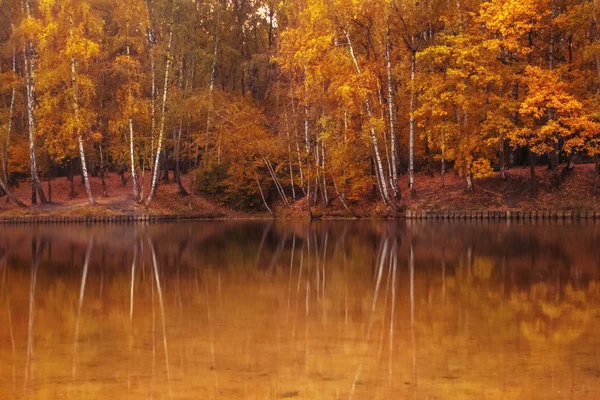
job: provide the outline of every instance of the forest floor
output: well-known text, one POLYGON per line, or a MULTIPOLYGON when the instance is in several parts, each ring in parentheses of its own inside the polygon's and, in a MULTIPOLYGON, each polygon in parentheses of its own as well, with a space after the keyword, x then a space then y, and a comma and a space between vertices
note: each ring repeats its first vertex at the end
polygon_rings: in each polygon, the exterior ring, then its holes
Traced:
MULTIPOLYGON (((593 195, 594 176, 594 164, 579 164, 566 175, 558 188, 551 188, 551 171, 545 166, 536 166, 536 176, 538 184, 537 193, 532 190, 529 167, 517 167, 506 170, 507 179, 503 180, 498 172, 487 178, 475 181, 473 192, 466 192, 466 180, 450 170, 445 176, 445 184, 442 188, 440 173, 436 171, 433 176, 421 172, 415 174, 415 195, 410 194, 407 175, 401 176, 399 181, 402 198, 398 207, 401 211, 408 209, 424 211, 503 210, 600 210, 600 198, 593 195)), ((373 192, 371 197, 347 206, 356 214, 365 217, 392 217, 398 214, 386 208, 381 202, 374 202, 373 199, 380 200, 379 193, 373 192)), ((339 199, 334 199, 329 208, 313 207, 312 214, 320 217, 352 217, 351 213, 345 210, 339 199)), ((287 215, 306 214, 306 200, 295 204, 287 215)), ((565 166, 561 165, 559 171, 565 166)))
MULTIPOLYGON (((579 164, 564 179, 559 188, 551 189, 551 172, 545 167, 537 166, 538 192, 532 192, 529 167, 520 167, 507 170, 507 180, 502 180, 499 173, 485 179, 475 181, 474 190, 467 193, 465 180, 451 171, 445 175, 445 187, 442 187, 439 171, 432 177, 424 173, 416 173, 415 178, 416 194, 410 195, 407 178, 404 174, 399 181, 402 197, 398 209, 442 211, 447 210, 581 210, 600 209, 600 197, 593 197, 594 168, 593 164, 579 164)), ((201 195, 181 196, 176 183, 161 183, 149 210, 133 200, 130 180, 123 186, 117 173, 110 173, 105 177, 107 196, 103 197, 100 177, 91 177, 92 191, 98 204, 94 207, 90 206, 80 177, 75 178, 75 196, 70 198, 70 181, 66 178, 52 179, 52 203, 45 205, 30 205, 30 185, 26 181, 12 188, 13 195, 26 203, 28 208, 20 208, 5 198, 0 198, 0 217, 39 216, 105 216, 153 214, 158 215, 189 215, 201 218, 269 218, 270 214, 266 213, 261 204, 253 205, 257 209, 246 212, 236 211, 220 205, 211 199, 201 195)), ((363 217, 397 217, 402 215, 384 206, 372 193, 370 197, 348 205, 354 214, 363 217)), ((327 208, 320 205, 312 207, 313 216, 324 218, 354 217, 342 205, 340 199, 333 199, 327 208)), ((309 218, 306 199, 300 199, 287 208, 277 205, 273 209, 278 217, 309 218)), ((192 174, 182 176, 183 185, 188 189, 191 185, 192 174)), ((148 193, 149 179, 147 175, 144 193, 148 193)), ((47 195, 47 181, 42 184, 47 195)))
MULTIPOLYGON (((133 198, 131 181, 127 180, 124 187, 121 182, 121 177, 116 173, 110 173, 105 176, 105 181, 107 189, 106 196, 102 195, 101 179, 97 177, 90 177, 90 184, 98 206, 90 206, 87 197, 85 187, 78 175, 74 178, 75 196, 71 197, 71 189, 70 182, 66 177, 54 178, 51 183, 52 190, 51 203, 44 205, 30 205, 31 187, 28 181, 21 182, 17 187, 13 187, 11 193, 26 204, 28 208, 20 208, 13 202, 7 202, 5 198, 0 199, 0 217, 39 216, 105 216, 153 214, 158 215, 192 215, 201 218, 237 218, 260 217, 261 213, 251 214, 243 213, 223 207, 202 196, 196 195, 180 196, 177 184, 172 181, 168 183, 159 183, 156 193, 149 209, 145 208, 144 204, 137 203, 133 198)), ((190 187, 192 175, 182 175, 182 182, 186 188, 190 187)), ((148 194, 150 177, 148 173, 145 180, 144 195, 148 194)), ((48 183, 45 179, 42 183, 45 194, 48 198, 48 183)))

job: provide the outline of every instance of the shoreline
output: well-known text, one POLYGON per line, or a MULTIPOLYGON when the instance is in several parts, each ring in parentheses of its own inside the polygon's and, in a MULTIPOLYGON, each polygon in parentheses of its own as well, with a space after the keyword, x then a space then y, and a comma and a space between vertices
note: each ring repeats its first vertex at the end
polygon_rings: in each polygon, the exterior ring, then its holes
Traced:
POLYGON ((134 214, 112 215, 86 215, 80 216, 54 215, 0 216, 0 225, 58 224, 88 224, 160 222, 198 221, 291 220, 305 219, 312 220, 429 220, 449 221, 454 220, 472 221, 483 220, 533 221, 590 220, 600 220, 600 210, 589 210, 447 210, 443 211, 427 210, 407 210, 403 213, 396 215, 346 217, 338 215, 322 215, 311 218, 307 216, 247 215, 235 217, 219 214, 201 213, 193 214, 134 214))

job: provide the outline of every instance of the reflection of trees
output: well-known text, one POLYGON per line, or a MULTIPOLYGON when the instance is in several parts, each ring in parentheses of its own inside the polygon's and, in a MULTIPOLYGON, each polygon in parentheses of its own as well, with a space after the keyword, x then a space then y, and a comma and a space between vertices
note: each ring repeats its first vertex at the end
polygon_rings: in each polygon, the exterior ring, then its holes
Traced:
MULTIPOLYGON (((9 253, 0 250, 0 273, 8 273, 4 287, 10 299, 17 353, 19 389, 24 379, 30 298, 36 320, 31 336, 34 347, 32 385, 46 380, 71 381, 73 342, 77 344, 77 378, 71 386, 80 393, 93 393, 97 376, 110 376, 125 397, 123 382, 129 382, 127 397, 167 394, 169 380, 176 398, 183 387, 198 386, 203 398, 227 396, 232 380, 249 382, 248 392, 259 398, 269 397, 260 388, 285 382, 308 398, 346 398, 353 386, 356 398, 448 398, 473 391, 489 398, 528 398, 519 388, 505 394, 501 385, 511 380, 497 375, 522 358, 566 354, 570 344, 595 325, 591 316, 600 299, 598 285, 585 274, 577 280, 564 272, 569 268, 546 265, 536 246, 524 257, 512 258, 509 247, 497 254, 487 242, 505 243, 510 231, 505 227, 494 237, 485 236, 491 229, 480 227, 463 237, 464 224, 452 235, 451 225, 439 230, 393 222, 256 222, 228 224, 222 228, 216 222, 175 225, 105 227, 97 231, 79 228, 53 241, 52 259, 45 250, 36 273, 35 296, 28 296, 33 276, 30 269, 31 254, 18 250, 23 244, 11 240, 9 253), (95 240, 87 269, 83 268, 89 239, 95 240), (529 265, 531 279, 521 280, 518 271, 529 265), (2 254, 9 254, 9 268, 2 269, 2 254), (73 266, 68 265, 70 246, 73 250, 73 266), (56 354, 66 354, 66 362, 57 361, 56 354), (104 364, 120 360, 107 371, 104 364), (129 232, 124 238, 115 232, 129 232)), ((0 325, 0 339, 9 344, 9 331, 0 325)), ((19 231, 20 240, 37 236, 33 231, 19 231)), ((548 367, 541 362, 535 373, 542 377, 548 367)), ((10 360, 10 346, 5 346, 0 355, 10 360)))
MULTIPOLYGON (((529 290, 515 293, 511 297, 511 305, 519 313, 521 333, 535 346, 565 346, 579 338, 586 328, 593 311, 590 301, 593 299, 585 288, 576 289, 569 283, 563 286, 553 283, 544 282, 532 285, 529 290)), ((593 283, 589 286, 593 288, 597 285, 593 283)))

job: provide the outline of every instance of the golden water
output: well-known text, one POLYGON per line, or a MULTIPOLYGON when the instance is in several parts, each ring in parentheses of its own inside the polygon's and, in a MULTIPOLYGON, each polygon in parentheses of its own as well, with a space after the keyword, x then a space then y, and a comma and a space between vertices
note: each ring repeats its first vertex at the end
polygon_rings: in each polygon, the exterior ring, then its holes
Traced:
POLYGON ((0 227, 0 399, 464 399, 599 399, 600 391, 600 225, 592 223, 555 224, 375 222, 214 222, 180 224, 52 227, 0 227))

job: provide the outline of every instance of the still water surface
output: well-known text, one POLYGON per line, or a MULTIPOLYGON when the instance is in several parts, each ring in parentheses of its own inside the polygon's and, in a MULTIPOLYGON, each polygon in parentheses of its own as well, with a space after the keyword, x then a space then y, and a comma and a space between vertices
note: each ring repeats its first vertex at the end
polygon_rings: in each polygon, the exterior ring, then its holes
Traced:
POLYGON ((0 227, 0 398, 5 399, 185 399, 600 399, 600 223, 555 224, 392 222, 373 221, 289 222, 213 222, 151 225, 0 227))

